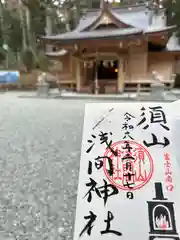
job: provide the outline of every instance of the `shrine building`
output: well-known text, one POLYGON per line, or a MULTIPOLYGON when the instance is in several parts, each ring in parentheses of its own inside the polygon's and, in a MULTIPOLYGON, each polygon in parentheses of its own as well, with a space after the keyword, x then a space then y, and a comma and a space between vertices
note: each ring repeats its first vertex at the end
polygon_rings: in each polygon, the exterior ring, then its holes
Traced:
POLYGON ((51 59, 59 62, 59 68, 55 74, 58 78, 61 86, 67 89, 72 89, 78 92, 85 93, 121 93, 125 91, 136 91, 139 87, 145 91, 149 89, 153 79, 152 72, 155 71, 161 75, 161 80, 168 89, 171 84, 171 79, 172 75, 175 71, 177 60, 180 53, 180 46, 175 34, 176 26, 167 26, 167 11, 162 6, 154 4, 143 4, 118 7, 114 7, 108 2, 102 1, 99 9, 89 9, 81 19, 75 30, 58 35, 46 36, 42 37, 42 40, 45 45, 51 46, 52 51, 46 51, 46 55, 51 59))

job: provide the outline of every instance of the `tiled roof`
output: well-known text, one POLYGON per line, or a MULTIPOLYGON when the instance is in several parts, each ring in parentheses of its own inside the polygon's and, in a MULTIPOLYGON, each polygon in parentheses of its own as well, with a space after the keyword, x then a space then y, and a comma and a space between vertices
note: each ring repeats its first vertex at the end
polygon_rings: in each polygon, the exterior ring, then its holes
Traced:
MULTIPOLYGON (((147 10, 145 5, 140 5, 142 6, 137 6, 133 8, 120 8, 112 9, 110 10, 115 17, 126 24, 131 25, 137 28, 144 29, 148 26, 148 17, 147 10)), ((81 19, 75 31, 82 31, 90 25, 100 16, 101 12, 100 10, 95 10, 97 11, 90 11, 85 14, 81 19)))
POLYGON ((145 30, 148 26, 148 17, 147 10, 145 6, 141 6, 133 9, 127 9, 123 11, 120 9, 113 9, 111 10, 113 14, 117 19, 126 24, 131 25, 137 28, 145 30))
MULTIPOLYGON (((54 40, 69 41, 77 40, 94 39, 98 38, 105 39, 120 39, 128 35, 143 33, 141 34, 153 33, 173 29, 175 26, 166 26, 165 21, 163 17, 163 11, 159 12, 159 15, 156 16, 156 20, 153 24, 149 25, 149 13, 147 9, 145 4, 143 5, 138 5, 130 7, 131 8, 126 7, 111 9, 109 9, 116 19, 128 25, 132 26, 132 28, 116 29, 110 30, 104 30, 82 31, 93 23, 99 17, 101 13, 101 9, 91 10, 86 13, 80 20, 78 25, 74 31, 61 34, 53 36, 43 36, 44 39, 54 40)), ((175 39, 174 34, 169 40, 166 48, 170 51, 180 51, 180 46, 175 39)))
POLYGON ((106 38, 110 39, 111 37, 114 39, 120 38, 124 36, 137 34, 140 33, 144 33, 140 30, 135 28, 124 28, 122 29, 114 29, 110 31, 108 30, 100 30, 77 32, 78 31, 68 32, 63 34, 52 36, 45 36, 44 39, 47 39, 52 40, 50 39, 57 40, 66 41, 71 40, 75 40, 94 39, 99 38, 103 39, 106 38))
POLYGON ((177 27, 175 26, 163 26, 165 27, 156 26, 152 25, 154 26, 148 26, 146 30, 145 29, 144 33, 151 33, 160 32, 168 30, 174 29, 177 27))
POLYGON ((81 31, 86 28, 90 25, 99 17, 101 13, 100 10, 96 10, 98 11, 90 11, 88 12, 81 18, 79 23, 75 30, 76 31, 81 31))
MULTIPOLYGON (((120 8, 110 9, 109 10, 115 17, 118 20, 137 29, 139 29, 136 31, 142 30, 146 33, 149 32, 155 32, 157 27, 157 31, 164 30, 166 30, 165 29, 162 23, 162 18, 161 17, 161 22, 159 25, 158 22, 158 17, 156 23, 156 24, 149 27, 149 15, 147 11, 146 5, 145 4, 143 5, 137 5, 133 7, 129 8, 125 7, 120 8)), ((88 11, 81 19, 77 27, 74 31, 54 36, 47 36, 43 38, 46 39, 57 39, 62 40, 66 39, 66 41, 69 37, 69 40, 74 39, 81 39, 102 37, 103 33, 106 36, 103 37, 107 37, 107 32, 111 38, 111 36, 116 36, 116 32, 119 36, 119 34, 123 34, 124 36, 124 33, 129 34, 128 32, 130 31, 130 34, 137 30, 131 29, 123 29, 107 31, 108 30, 102 31, 88 31, 81 34, 79 33, 81 32, 89 26, 95 21, 97 20, 101 13, 101 9, 98 10, 88 11)))
POLYGON ((164 31, 175 28, 175 26, 167 26, 163 28, 161 27, 155 26, 151 26, 144 30, 144 31, 140 29, 136 28, 132 28, 114 29, 110 31, 108 30, 101 30, 87 31, 79 32, 75 31, 69 32, 66 33, 53 36, 47 36, 43 37, 44 39, 53 40, 69 41, 73 40, 94 39, 98 38, 105 39, 105 38, 112 39, 110 38, 116 39, 120 39, 124 36, 132 35, 142 33, 142 34, 153 33, 157 32, 164 31))

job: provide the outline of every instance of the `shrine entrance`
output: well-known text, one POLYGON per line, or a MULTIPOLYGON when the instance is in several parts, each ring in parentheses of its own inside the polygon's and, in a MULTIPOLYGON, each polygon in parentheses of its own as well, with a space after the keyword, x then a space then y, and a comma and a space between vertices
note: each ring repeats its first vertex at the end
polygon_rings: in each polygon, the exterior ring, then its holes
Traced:
POLYGON ((111 92, 113 91, 115 93, 117 89, 118 69, 119 60, 107 60, 99 59, 101 60, 97 60, 94 62, 93 73, 93 80, 92 78, 93 84, 93 93, 95 93, 98 87, 98 93, 102 93, 100 94, 111 92))
POLYGON ((117 80, 118 76, 118 60, 108 61, 102 61, 104 60, 100 61, 99 62, 97 66, 97 76, 99 80, 109 80, 107 81, 113 80, 117 80))
POLYGON ((82 71, 81 76, 82 76, 81 85, 81 91, 83 92, 87 92, 97 94, 113 94, 118 93, 123 90, 124 82, 124 71, 123 73, 124 66, 124 62, 123 58, 119 56, 116 52, 97 52, 99 53, 84 54, 82 57, 85 59, 83 63, 84 73, 82 71))

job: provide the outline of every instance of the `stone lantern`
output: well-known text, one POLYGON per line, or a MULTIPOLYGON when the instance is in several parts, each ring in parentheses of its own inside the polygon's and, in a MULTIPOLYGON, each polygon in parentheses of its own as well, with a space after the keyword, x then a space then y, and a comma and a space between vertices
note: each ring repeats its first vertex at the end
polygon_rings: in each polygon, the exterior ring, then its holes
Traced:
POLYGON ((42 73, 38 76, 37 83, 37 92, 38 96, 43 97, 48 97, 49 93, 49 83, 47 81, 47 74, 44 72, 42 73))
POLYGON ((151 85, 151 97, 152 95, 153 99, 158 100, 164 100, 164 93, 165 89, 164 84, 161 80, 162 76, 161 76, 155 71, 153 71, 152 74, 153 79, 153 83, 151 85))

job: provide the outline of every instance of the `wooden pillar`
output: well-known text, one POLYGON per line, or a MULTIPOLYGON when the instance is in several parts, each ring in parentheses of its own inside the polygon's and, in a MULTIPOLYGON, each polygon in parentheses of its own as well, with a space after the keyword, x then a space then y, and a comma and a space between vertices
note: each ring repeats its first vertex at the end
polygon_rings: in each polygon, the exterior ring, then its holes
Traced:
POLYGON ((95 80, 94 78, 95 86, 95 93, 96 95, 99 94, 99 89, 98 76, 98 69, 97 65, 98 63, 96 59, 95 70, 95 80))
POLYGON ((118 74, 117 85, 117 89, 118 93, 123 93, 124 91, 124 72, 123 59, 120 59, 119 57, 118 64, 118 74))
POLYGON ((95 77, 94 81, 95 85, 95 93, 96 95, 99 94, 99 87, 98 74, 98 70, 99 56, 98 49, 96 49, 96 53, 95 64, 95 77))
POLYGON ((78 59, 76 59, 76 91, 79 92, 80 92, 81 88, 81 69, 80 60, 78 59))

